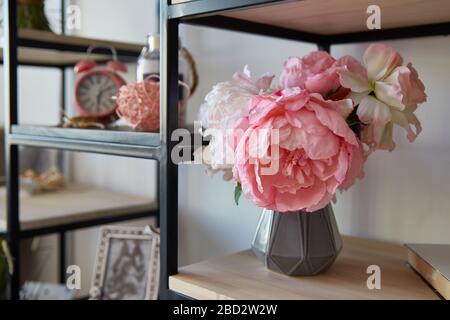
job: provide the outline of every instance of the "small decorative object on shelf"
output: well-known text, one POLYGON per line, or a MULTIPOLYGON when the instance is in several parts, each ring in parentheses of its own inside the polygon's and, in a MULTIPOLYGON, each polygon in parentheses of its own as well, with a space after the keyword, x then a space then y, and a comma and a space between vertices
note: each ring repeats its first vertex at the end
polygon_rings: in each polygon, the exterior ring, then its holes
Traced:
MULTIPOLYGON (((137 131, 145 131, 152 132, 159 131, 160 125, 160 83, 152 80, 156 79, 160 80, 158 75, 150 75, 142 81, 136 83, 132 83, 121 87, 118 95, 116 99, 118 106, 116 110, 118 116, 123 119, 137 131)), ((180 100, 179 107, 180 114, 184 113, 185 102, 180 100)), ((187 84, 179 80, 180 85, 186 88, 189 97, 190 90, 187 84)))
POLYGON ((22 28, 38 30, 47 31, 52 31, 48 20, 45 14, 44 9, 44 0, 17 0, 17 27, 22 28))
POLYGON ((98 69, 95 61, 89 58, 91 52, 101 46, 90 46, 87 51, 87 58, 82 60, 76 64, 74 69, 75 73, 81 75, 75 84, 74 93, 74 98, 76 107, 81 116, 95 117, 99 123, 107 124, 117 120, 117 116, 116 112, 117 104, 113 97, 118 91, 121 86, 127 83, 117 72, 127 72, 127 67, 118 60, 116 50, 111 46, 104 47, 110 49, 112 54, 112 59, 106 63, 107 69, 98 69))
POLYGON ((76 116, 70 117, 64 112, 62 112, 63 117, 63 121, 64 121, 61 126, 64 128, 69 128, 90 129, 104 129, 105 125, 99 122, 100 121, 98 117, 92 116, 76 116))
MULTIPOLYGON (((191 53, 186 48, 181 46, 181 42, 180 40, 179 63, 178 62, 179 70, 179 80, 188 85, 189 89, 188 94, 184 90, 180 90, 180 94, 179 121, 179 125, 182 126, 185 124, 185 105, 188 98, 195 92, 198 82, 198 74, 195 61, 191 53)), ((147 36, 147 43, 142 50, 137 62, 137 81, 141 82, 145 79, 151 78, 154 80, 159 79, 160 71, 160 37, 158 33, 152 33, 147 36)))
POLYGON ((118 106, 116 111, 118 116, 123 119, 132 126, 134 130, 141 131, 158 131, 160 126, 160 87, 159 83, 149 80, 144 80, 139 82, 126 85, 121 87, 118 95, 116 99, 118 106))
POLYGON ((233 80, 217 84, 206 97, 206 101, 199 112, 202 124, 206 129, 204 135, 211 135, 210 144, 196 153, 197 161, 203 161, 210 173, 222 171, 226 180, 234 180, 237 184, 235 191, 236 203, 242 193, 260 207, 265 208, 252 244, 254 251, 270 269, 291 275, 314 275, 325 271, 334 261, 342 247, 342 243, 330 203, 335 197, 336 191, 348 189, 358 178, 363 178, 363 166, 369 155, 377 149, 392 151, 395 147, 393 136, 394 125, 403 128, 409 141, 413 142, 421 130, 421 125, 414 113, 419 105, 426 101, 425 88, 411 64, 403 65, 403 59, 394 49, 382 44, 376 43, 369 46, 363 55, 363 64, 350 55, 337 59, 323 51, 315 51, 303 57, 290 57, 285 61, 278 86, 272 85, 273 76, 266 76, 253 80, 247 67, 242 72, 234 75, 233 80))
POLYGON ((100 235, 100 240, 94 272, 92 284, 90 291, 90 299, 95 300, 156 300, 158 296, 159 286, 159 277, 160 267, 159 262, 160 240, 159 230, 148 226, 144 228, 113 226, 109 226, 101 228, 100 235))
POLYGON ((44 192, 55 191, 60 189, 65 186, 64 177, 62 173, 55 167, 51 167, 44 172, 40 174, 34 170, 30 169, 26 170, 20 177, 21 186, 30 194, 36 194, 44 192))
POLYGON ((159 52, 160 44, 160 39, 159 34, 152 34, 147 34, 147 44, 143 47, 139 57, 137 61, 136 78, 138 82, 142 81, 149 76, 160 75, 160 50, 159 52))
MULTIPOLYGON (((160 75, 160 37, 158 33, 152 33, 147 36, 147 43, 143 48, 137 62, 137 72, 136 77, 137 81, 142 81, 149 76, 160 75)), ((181 42, 180 40, 179 65, 179 80, 187 83, 190 89, 191 96, 196 90, 198 82, 198 74, 195 61, 191 53, 185 47, 181 46, 181 42)))

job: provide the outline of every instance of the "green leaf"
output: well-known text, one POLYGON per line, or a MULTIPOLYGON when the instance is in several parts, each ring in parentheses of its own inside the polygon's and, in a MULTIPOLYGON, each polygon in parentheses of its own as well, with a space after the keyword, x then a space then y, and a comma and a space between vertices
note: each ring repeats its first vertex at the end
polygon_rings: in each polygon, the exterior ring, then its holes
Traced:
POLYGON ((239 205, 239 200, 241 196, 242 192, 242 188, 240 183, 237 183, 236 187, 235 188, 234 194, 234 198, 236 205, 239 205))

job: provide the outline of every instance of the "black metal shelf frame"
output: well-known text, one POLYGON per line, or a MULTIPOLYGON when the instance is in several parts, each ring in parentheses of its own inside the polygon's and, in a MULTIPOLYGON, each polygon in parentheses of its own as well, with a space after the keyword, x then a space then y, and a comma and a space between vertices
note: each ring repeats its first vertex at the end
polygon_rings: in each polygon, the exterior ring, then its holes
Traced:
POLYGON ((293 0, 198 0, 171 5, 168 0, 160 0, 161 14, 161 119, 162 137, 165 141, 162 145, 163 161, 160 165, 160 216, 161 238, 161 265, 160 296, 164 299, 188 299, 190 298, 169 289, 169 277, 176 274, 178 269, 178 176, 177 168, 166 156, 171 153, 173 145, 167 142, 167 137, 176 127, 176 123, 174 113, 168 113, 167 110, 176 110, 177 106, 176 99, 178 95, 176 82, 178 75, 177 66, 169 61, 178 61, 178 28, 181 23, 267 36, 316 44, 319 50, 330 51, 331 45, 362 42, 446 35, 450 34, 450 22, 445 23, 361 32, 330 35, 324 35, 294 30, 222 16, 218 14, 232 11, 293 2, 293 0))
MULTIPOLYGON (((4 66, 5 134, 5 162, 7 197, 7 224, 6 235, 9 247, 15 263, 15 271, 10 277, 9 298, 15 300, 19 299, 20 281, 20 240, 26 238, 48 234, 59 234, 59 277, 62 282, 65 278, 66 254, 66 232, 116 222, 155 216, 159 225, 159 209, 141 211, 130 214, 124 214, 107 217, 95 218, 73 223, 65 223, 52 226, 21 230, 19 218, 19 147, 23 145, 46 148, 97 153, 152 159, 159 161, 159 146, 134 144, 130 143, 116 143, 112 141, 105 141, 101 142, 75 138, 71 139, 61 137, 14 133, 15 129, 20 127, 18 123, 18 82, 17 71, 19 65, 32 66, 48 68, 58 68, 61 72, 61 105, 66 107, 66 68, 73 67, 72 63, 65 64, 31 63, 20 63, 18 59, 18 47, 76 52, 86 52, 87 46, 81 45, 54 43, 53 42, 19 38, 16 22, 16 0, 9 0, 3 2, 4 18, 3 58, 1 62, 4 66)), ((118 48, 117 52, 119 57, 128 61, 136 59, 139 53, 118 48)), ((65 0, 61 0, 62 34, 65 34, 65 0)), ((96 53, 109 55, 109 52, 100 48, 96 53)))

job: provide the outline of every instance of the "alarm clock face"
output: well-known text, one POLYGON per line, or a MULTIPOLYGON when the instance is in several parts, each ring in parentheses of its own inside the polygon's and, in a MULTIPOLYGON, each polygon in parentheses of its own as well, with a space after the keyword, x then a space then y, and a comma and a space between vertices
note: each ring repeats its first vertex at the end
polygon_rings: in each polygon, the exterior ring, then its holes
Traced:
POLYGON ((124 83, 124 81, 115 74, 106 70, 95 70, 83 75, 77 82, 75 90, 75 98, 78 109, 84 115, 88 115, 99 116, 108 115, 116 111, 116 103, 113 97, 124 83))

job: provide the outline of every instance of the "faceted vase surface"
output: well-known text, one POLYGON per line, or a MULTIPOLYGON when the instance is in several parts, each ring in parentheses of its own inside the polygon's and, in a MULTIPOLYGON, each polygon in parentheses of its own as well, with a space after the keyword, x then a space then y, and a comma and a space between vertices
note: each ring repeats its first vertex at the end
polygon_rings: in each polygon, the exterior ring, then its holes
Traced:
POLYGON ((335 260, 342 248, 342 239, 338 230, 332 207, 329 205, 324 208, 314 212, 302 212, 304 211, 282 213, 264 209, 261 215, 255 235, 252 242, 252 249, 257 256, 265 265, 270 270, 292 276, 312 276, 323 272, 329 268, 335 260))

